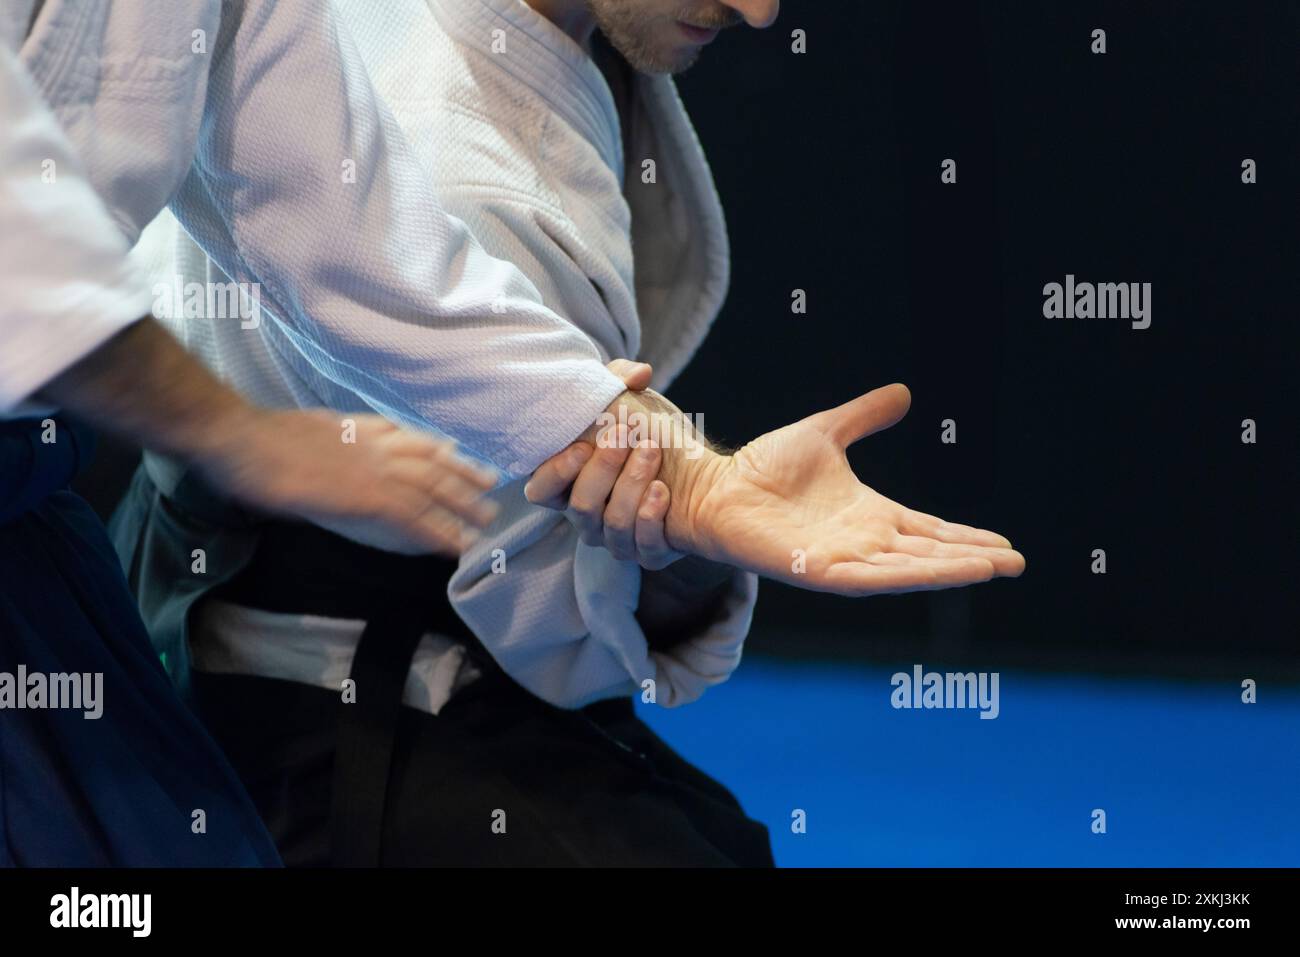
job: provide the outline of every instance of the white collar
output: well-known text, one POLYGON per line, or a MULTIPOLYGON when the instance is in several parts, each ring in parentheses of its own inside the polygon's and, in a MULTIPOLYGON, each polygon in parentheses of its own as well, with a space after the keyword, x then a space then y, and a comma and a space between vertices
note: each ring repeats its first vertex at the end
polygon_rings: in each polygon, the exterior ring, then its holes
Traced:
POLYGON ((530 87, 589 142, 593 144, 613 171, 621 171, 623 162, 619 117, 611 90, 596 62, 568 35, 521 0, 428 0, 430 9, 442 28, 457 40, 490 56, 505 70, 530 87), (503 53, 493 47, 503 35, 506 45, 503 53))

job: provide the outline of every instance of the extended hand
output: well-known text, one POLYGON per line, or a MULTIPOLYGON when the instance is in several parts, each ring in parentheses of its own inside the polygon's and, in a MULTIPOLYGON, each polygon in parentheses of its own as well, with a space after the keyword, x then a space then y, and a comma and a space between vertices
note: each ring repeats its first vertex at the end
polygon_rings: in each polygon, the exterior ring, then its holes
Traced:
POLYGON ((731 456, 710 456, 698 464, 686 497, 675 487, 668 519, 668 541, 677 548, 741 567, 802 588, 854 596, 946 588, 985 581, 996 576, 1019 576, 1025 567, 1024 559, 1004 537, 989 531, 948 523, 890 500, 859 481, 849 465, 844 449, 856 441, 899 422, 911 404, 907 387, 897 384, 877 389, 846 404, 761 436, 731 456))

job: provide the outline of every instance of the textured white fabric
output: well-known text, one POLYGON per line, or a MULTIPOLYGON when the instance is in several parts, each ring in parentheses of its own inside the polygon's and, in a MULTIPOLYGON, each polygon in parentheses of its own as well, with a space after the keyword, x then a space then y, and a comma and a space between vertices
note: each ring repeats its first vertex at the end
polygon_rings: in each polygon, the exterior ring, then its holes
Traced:
POLYGON ((126 244, 87 181, 67 139, 19 64, 7 33, 0 37, 0 414, 18 416, 44 413, 48 407, 21 401, 150 310, 149 289, 143 278, 128 267, 126 244))
MULTIPOLYGON (((460 0, 435 7, 436 21, 423 0, 389 2, 381 21, 364 0, 344 0, 337 7, 378 87, 399 120, 448 210, 466 221, 491 254, 517 262, 551 308, 575 317, 606 357, 631 355, 641 342, 640 356, 655 364, 659 387, 671 381, 704 336, 725 294, 729 256, 722 215, 706 163, 670 80, 640 78, 631 141, 638 156, 624 196, 621 123, 603 74, 570 39, 521 3, 460 0), (653 186, 640 183, 640 159, 656 158, 659 177, 653 186), (490 53, 495 30, 504 30, 505 55, 490 53)), ((528 505, 517 481, 494 492, 504 511, 465 558, 449 589, 454 606, 509 675, 546 700, 568 708, 629 691, 651 678, 659 705, 683 705, 728 676, 738 663, 756 597, 757 577, 737 571, 716 622, 666 654, 651 654, 634 614, 640 598, 641 571, 635 564, 615 561, 606 550, 586 547, 564 516, 528 505)), ((227 608, 203 614, 196 637, 248 671, 312 682, 331 667, 323 651, 315 662, 291 662, 278 646, 247 630, 247 610, 227 608)), ((259 626, 286 634, 302 620, 260 613, 259 626)), ((333 643, 341 625, 331 622, 320 634, 333 643)))
MULTIPOLYGON (((256 363, 255 375, 273 370, 282 387, 272 396, 247 387, 242 367, 217 367, 234 385, 275 404, 326 405, 345 410, 374 408, 403 423, 442 431, 514 476, 525 475, 581 432, 623 387, 605 368, 589 338, 540 303, 538 292, 514 266, 487 255, 462 224, 445 213, 396 125, 376 98, 350 39, 328 2, 169 0, 165 3, 46 0, 19 53, 86 164, 88 176, 130 243, 166 203, 226 276, 258 288, 264 318, 254 330, 224 321, 204 334, 254 340, 251 346, 228 351, 256 363)), ((0 14, 11 25, 30 16, 31 0, 0 0, 0 14)), ((387 4, 372 4, 370 16, 384 19, 387 4)))
MULTIPOLYGON (((425 168, 411 158, 403 136, 373 93, 348 31, 327 5, 178 1, 165 8, 48 1, 22 51, 67 127, 86 140, 120 226, 132 239, 182 176, 170 208, 212 258, 182 252, 163 279, 259 282, 264 321, 248 330, 237 320, 183 321, 177 328, 220 372, 255 398, 276 404, 378 409, 399 420, 439 427, 518 476, 573 437, 622 387, 598 364, 611 356, 637 354, 655 363, 661 388, 678 371, 703 336, 726 290, 727 249, 721 215, 702 155, 669 80, 642 80, 637 89, 647 120, 632 141, 658 153, 658 189, 623 199, 618 117, 600 71, 561 33, 520 3, 447 4, 439 15, 470 32, 444 38, 425 9, 392 4, 349 7, 348 26, 400 48, 399 14, 419 14, 420 35, 431 40, 421 60, 438 80, 452 121, 466 104, 447 95, 485 82, 495 92, 480 99, 471 135, 449 126, 416 148, 425 168), (500 260, 491 260, 437 204, 433 186, 452 186, 444 200, 491 232, 493 253, 519 262, 550 305, 574 317, 582 332, 534 303, 539 290, 500 260), (519 54, 495 63, 484 58, 491 28, 507 28, 519 54), (346 162, 356 173, 355 183, 340 175, 346 162)), ((525 506, 517 482, 500 491, 508 511, 458 573, 452 600, 510 673, 540 696, 568 707, 625 691, 653 677, 661 705, 689 701, 735 668, 752 609, 756 579, 738 573, 724 620, 670 656, 650 655, 632 614, 639 594, 640 569, 581 546, 563 517, 525 506), (507 555, 507 575, 491 575, 489 539, 507 555)), ((217 614, 204 628, 238 641, 241 622, 217 614)))
MULTIPOLYGON (((519 0, 401 0, 388 5, 382 21, 370 16, 365 0, 341 0, 339 7, 379 91, 402 126, 449 211, 463 219, 490 252, 519 264, 551 308, 568 315, 599 345, 602 357, 635 356, 653 364, 660 389, 672 381, 705 335, 725 296, 730 259, 722 212, 702 150, 669 77, 637 77, 633 94, 632 159, 626 185, 620 119, 609 86, 593 60, 559 29, 519 0), (641 182, 642 159, 656 162, 656 182, 641 182)), ((617 561, 603 548, 586 547, 563 515, 528 505, 520 480, 493 493, 503 511, 463 559, 448 591, 454 607, 509 674, 540 697, 574 707, 654 681, 657 703, 670 707, 694 700, 709 686, 726 679, 739 662, 756 597, 757 577, 737 571, 718 620, 667 653, 651 653, 636 618, 642 572, 635 563, 617 561)))

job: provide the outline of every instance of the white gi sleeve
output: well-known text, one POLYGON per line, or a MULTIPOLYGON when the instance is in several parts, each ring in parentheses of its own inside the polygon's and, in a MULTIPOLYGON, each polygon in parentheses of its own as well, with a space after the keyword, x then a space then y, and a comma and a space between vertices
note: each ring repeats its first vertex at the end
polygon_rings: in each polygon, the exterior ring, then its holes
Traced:
POLYGON ((524 475, 577 437, 622 390, 622 382, 606 370, 590 338, 543 306, 538 292, 515 266, 489 256, 460 221, 447 215, 396 123, 374 93, 363 63, 327 4, 248 2, 237 30, 224 37, 208 85, 208 102, 195 165, 171 209, 232 279, 260 283, 262 302, 294 347, 318 374, 349 389, 394 420, 447 433, 513 476, 524 475))
POLYGON ((149 289, 127 264, 125 242, 82 173, 56 120, 47 110, 11 49, 0 43, 0 412, 16 411, 18 403, 150 310, 149 289))
POLYGON ((578 436, 623 389, 585 334, 544 306, 530 282, 512 265, 488 256, 461 222, 447 215, 394 120, 376 97, 364 66, 329 3, 276 3, 271 0, 172 0, 167 5, 46 0, 21 54, 78 150, 96 150, 89 175, 131 241, 168 200, 177 218, 231 280, 258 284, 264 315, 279 327, 295 366, 358 393, 372 407, 409 426, 437 428, 512 475, 523 476, 578 436), (178 187, 160 174, 176 167, 184 178, 178 187), (204 32, 220 14, 219 35, 204 32))

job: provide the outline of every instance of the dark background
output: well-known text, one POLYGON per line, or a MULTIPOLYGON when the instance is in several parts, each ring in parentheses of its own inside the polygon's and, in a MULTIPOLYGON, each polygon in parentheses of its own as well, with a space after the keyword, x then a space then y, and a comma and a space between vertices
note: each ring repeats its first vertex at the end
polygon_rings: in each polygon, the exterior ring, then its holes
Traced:
MULTIPOLYGON (((850 459, 864 482, 914 508, 1001 531, 1028 557, 1024 577, 956 591, 852 601, 764 583, 749 654, 921 661, 927 664, 1196 675, 1246 673, 1299 681, 1297 347, 1300 312, 1300 3, 946 3, 807 0, 787 3, 771 31, 729 30, 679 82, 716 175, 734 244, 732 293, 711 336, 671 393, 683 410, 703 414, 709 433, 733 445, 892 380, 908 383, 915 401, 904 423, 853 448, 850 459), (1044 319, 1042 287, 1069 274, 1083 282, 1152 282, 1152 327, 1134 331, 1127 320, 1044 319), (940 421, 956 419, 958 444, 940 444, 940 421), (790 30, 807 30, 808 53, 790 53, 790 30), (1240 422, 1257 420, 1258 444, 1242 445, 1240 422), (1092 29, 1106 29, 1108 53, 1090 53, 1092 29), (944 158, 958 161, 956 185, 939 182, 944 158), (794 288, 807 290, 808 314, 789 311, 794 288), (1241 184, 1241 161, 1258 163, 1258 184, 1241 184), (1106 549, 1108 572, 1092 575, 1092 549, 1106 549)), ((81 487, 101 509, 111 508, 130 462, 128 451, 108 445, 81 487)))
POLYGON ((679 83, 716 174, 733 241, 733 289, 715 330, 672 394, 684 409, 703 412, 707 428, 733 444, 892 380, 908 383, 915 401, 907 420, 849 453, 862 481, 910 506, 1005 533, 1028 558, 1024 577, 946 593, 848 601, 765 583, 750 651, 1012 664, 1175 673, 1239 670, 1246 660, 1294 676, 1298 638, 1297 325, 1300 302, 1300 3, 944 3, 788 2, 771 31, 725 34, 679 83), (1153 326, 1141 332, 1124 320, 1044 319, 1042 286, 1069 273, 1079 280, 1152 282, 1153 326), (957 445, 939 443, 943 418, 957 420, 957 445), (790 314, 793 288, 807 290, 808 314, 790 314), (1243 418, 1257 420, 1258 445, 1240 442, 1243 418), (1091 574, 1092 549, 1106 549, 1108 574, 1091 574), (808 53, 789 53, 794 28, 807 30, 808 53), (1108 53, 1090 53, 1092 29, 1106 29, 1108 53), (958 161, 957 184, 939 182, 944 158, 958 161), (1257 161, 1258 183, 1241 183, 1241 161, 1257 161))

